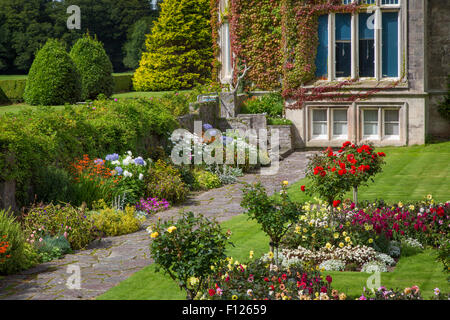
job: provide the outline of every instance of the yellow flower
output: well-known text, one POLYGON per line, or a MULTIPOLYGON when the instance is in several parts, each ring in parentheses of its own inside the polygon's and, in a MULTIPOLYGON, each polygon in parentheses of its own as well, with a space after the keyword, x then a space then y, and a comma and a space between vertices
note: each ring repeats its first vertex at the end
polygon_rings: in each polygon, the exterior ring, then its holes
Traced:
POLYGON ((339 300, 346 300, 347 297, 345 293, 341 293, 339 296, 339 300))
POLYGON ((340 242, 339 245, 340 248, 343 248, 344 247, 344 243, 340 242))
POLYGON ((373 239, 371 237, 368 241, 369 243, 373 243, 373 239))
POLYGON ((410 209, 411 211, 415 209, 414 205, 410 205, 409 207, 409 211, 410 209))
POLYGON ((428 194, 427 197, 428 200, 432 200, 432 195, 430 194, 428 194))
POLYGON ((190 277, 188 281, 191 285, 192 286, 194 286, 198 284, 199 283, 199 279, 195 277, 190 277))
POLYGON ((171 233, 177 229, 175 226, 170 226, 172 227, 169 227, 167 231, 170 233, 171 233))
POLYGON ((346 242, 350 242, 351 238, 350 240, 350 237, 347 236, 345 239, 346 242))
POLYGON ((296 226, 295 231, 294 232, 298 234, 302 231, 301 230, 300 226, 296 226))
POLYGON ((254 251, 250 251, 249 256, 250 259, 253 259, 254 251))
POLYGON ((283 180, 283 185, 287 186, 289 183, 289 182, 285 180, 284 182, 283 180))
POLYGON ((160 235, 159 234, 158 232, 154 232, 151 234, 151 238, 155 239, 156 238, 160 235))
POLYGON ((347 236, 347 233, 344 231, 342 234, 344 237, 347 236))
POLYGON ((215 269, 215 267, 214 266, 210 266, 210 268, 213 272, 215 269))
POLYGON ((274 255, 274 253, 272 252, 270 252, 268 253, 268 257, 271 261, 273 259, 274 255))
POLYGON ((339 233, 334 233, 334 237, 335 239, 339 238, 339 233))
POLYGON ((310 236, 315 237, 316 233, 314 233, 310 236))
POLYGON ((307 233, 308 230, 305 228, 303 228, 303 232, 306 233, 307 233))
POLYGON ((307 237, 303 235, 302 238, 304 240, 308 239, 307 238, 307 237))
POLYGON ((232 298, 232 300, 237 300, 238 298, 238 296, 237 295, 233 295, 232 298))
POLYGON ((399 208, 402 208, 403 207, 403 203, 401 202, 399 202, 398 205, 399 208))

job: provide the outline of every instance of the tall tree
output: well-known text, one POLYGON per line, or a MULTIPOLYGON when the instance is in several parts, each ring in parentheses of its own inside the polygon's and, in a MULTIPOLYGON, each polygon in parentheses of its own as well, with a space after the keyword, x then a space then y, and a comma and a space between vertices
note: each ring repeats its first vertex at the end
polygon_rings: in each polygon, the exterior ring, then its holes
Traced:
POLYGON ((140 64, 133 79, 135 89, 145 91, 168 90, 190 88, 199 83, 204 83, 210 78, 211 70, 211 64, 213 57, 211 44, 210 19, 210 0, 164 0, 161 5, 161 12, 158 20, 154 25, 151 32, 146 41, 146 50, 143 54, 140 64))

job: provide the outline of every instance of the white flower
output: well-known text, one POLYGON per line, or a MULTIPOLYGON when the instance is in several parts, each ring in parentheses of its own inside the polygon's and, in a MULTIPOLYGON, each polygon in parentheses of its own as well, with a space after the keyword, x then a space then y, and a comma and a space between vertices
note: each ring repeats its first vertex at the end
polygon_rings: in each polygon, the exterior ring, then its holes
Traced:
POLYGON ((124 177, 132 177, 133 175, 133 174, 126 170, 123 172, 124 177))
POLYGON ((112 161, 111 164, 114 165, 120 165, 120 161, 116 160, 114 161, 112 161))
POLYGON ((143 180, 144 176, 142 173, 139 175, 139 180, 143 180))
POLYGON ((147 233, 151 234, 152 232, 153 234, 153 231, 151 227, 150 226, 146 228, 147 233))
POLYGON ((132 152, 131 151, 127 151, 127 154, 130 156, 132 156, 132 152))
POLYGON ((126 166, 127 166, 131 163, 132 163, 133 160, 131 156, 126 157, 123 161, 123 165, 126 166))

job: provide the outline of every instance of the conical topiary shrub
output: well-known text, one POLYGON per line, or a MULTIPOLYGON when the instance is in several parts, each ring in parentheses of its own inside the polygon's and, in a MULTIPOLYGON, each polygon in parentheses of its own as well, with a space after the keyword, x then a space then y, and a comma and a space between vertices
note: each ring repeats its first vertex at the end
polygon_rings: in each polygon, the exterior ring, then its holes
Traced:
POLYGON ((25 102, 31 105, 62 105, 66 103, 74 103, 80 100, 81 94, 81 85, 80 78, 75 65, 67 52, 63 43, 55 39, 49 39, 46 43, 37 53, 29 72, 24 95, 25 102))
POLYGON ((91 38, 89 35, 85 35, 76 42, 71 50, 70 55, 76 66, 81 78, 82 92, 81 97, 83 100, 90 99, 96 99, 99 94, 103 94, 108 97, 112 95, 114 88, 114 80, 112 76, 113 67, 111 62, 103 47, 103 44, 95 39, 91 38))
POLYGON ((142 55, 140 66, 136 71, 133 78, 134 87, 135 91, 151 91, 174 90, 191 88, 197 84, 207 82, 211 76, 211 65, 213 60, 212 39, 210 27, 210 0, 164 0, 161 5, 161 12, 159 17, 152 28, 151 34, 147 36, 146 48, 142 55))

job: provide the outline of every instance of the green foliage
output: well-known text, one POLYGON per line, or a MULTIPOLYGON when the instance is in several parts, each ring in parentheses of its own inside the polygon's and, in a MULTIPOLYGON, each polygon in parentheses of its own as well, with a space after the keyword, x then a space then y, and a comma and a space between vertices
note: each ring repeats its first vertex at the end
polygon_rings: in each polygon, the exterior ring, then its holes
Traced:
POLYGON ((183 213, 183 215, 176 223, 172 220, 165 222, 160 221, 149 231, 153 240, 150 246, 151 256, 157 267, 158 272, 160 268, 171 277, 178 284, 180 288, 186 291, 187 299, 193 299, 197 294, 206 277, 214 273, 213 268, 218 266, 223 262, 226 257, 225 252, 228 241, 229 234, 223 233, 219 224, 213 220, 200 216, 196 217, 192 212, 187 213, 183 213))
POLYGON ((66 103, 74 103, 80 99, 81 89, 81 85, 78 72, 74 63, 67 53, 63 44, 57 40, 50 39, 37 54, 29 73, 24 94, 24 98, 25 102, 31 105, 62 105, 66 103))
POLYGON ((139 67, 139 63, 141 59, 143 50, 145 49, 145 45, 146 35, 150 33, 151 28, 154 22, 154 17, 147 17, 137 21, 132 27, 133 31, 124 46, 124 52, 125 54, 123 62, 125 66, 133 70, 137 69, 139 67))
POLYGON ((450 273, 450 242, 448 239, 445 241, 439 246, 436 260, 444 264, 443 272, 450 273))
POLYGON ((25 91, 27 80, 25 79, 12 79, 10 80, 0 80, 0 90, 2 90, 8 99, 12 101, 13 102, 19 102, 23 101, 23 96, 25 91))
POLYGON ((268 196, 264 187, 259 182, 253 185, 248 185, 243 188, 243 199, 240 206, 247 210, 246 213, 249 217, 249 219, 255 220, 260 224, 262 229, 271 239, 271 246, 272 252, 275 248, 278 251, 279 244, 291 226, 297 222, 300 217, 302 211, 300 206, 289 199, 286 190, 286 185, 284 182, 281 193, 281 200, 276 198, 272 198, 268 196))
POLYGON ((277 93, 272 93, 265 95, 260 98, 255 96, 245 101, 241 111, 242 113, 255 114, 259 114, 266 113, 270 117, 274 118, 277 117, 281 117, 283 112, 284 106, 284 100, 280 93, 276 92, 277 93))
POLYGON ((0 105, 5 104, 9 104, 10 102, 8 98, 3 91, 1 87, 0 88, 0 105))
POLYGON ((72 249, 77 250, 86 247, 92 241, 97 238, 98 234, 97 230, 91 220, 86 217, 86 211, 82 208, 75 208, 68 204, 64 206, 51 204, 44 206, 33 206, 23 218, 24 229, 28 237, 28 239, 38 241, 39 237, 48 236, 58 237, 62 235, 66 235, 72 249))
POLYGON ((116 74, 118 75, 113 75, 114 85, 114 93, 117 93, 128 92, 132 91, 132 79, 133 75, 131 74, 116 74))
POLYGON ((0 270, 0 274, 11 274, 31 267, 33 263, 33 259, 28 259, 32 255, 32 251, 25 243, 25 237, 20 225, 9 211, 0 210, 0 270), (6 248, 5 253, 1 249, 6 248))
POLYGON ((67 107, 63 110, 55 110, 48 108, 39 108, 35 111, 30 111, 13 114, 2 115, 0 123, 0 180, 16 180, 16 199, 19 205, 26 205, 33 200, 28 198, 29 187, 36 179, 40 168, 53 164, 67 169, 77 157, 87 154, 93 157, 97 157, 116 152, 122 154, 129 150, 145 156, 155 149, 155 141, 149 138, 156 136, 163 144, 165 139, 178 125, 176 118, 160 105, 147 99, 135 99, 137 100, 97 101, 85 106, 67 107))
POLYGON ((447 120, 450 121, 450 75, 448 78, 448 93, 445 99, 442 103, 438 105, 438 110, 442 117, 447 120))
POLYGON ((70 245, 66 238, 63 236, 54 237, 50 236, 44 236, 41 241, 34 242, 35 244, 36 250, 40 258, 41 262, 46 262, 61 258, 66 254, 72 252, 70 245))
POLYGON ((89 217, 93 222, 96 227, 106 236, 117 236, 131 233, 135 232, 139 230, 145 218, 136 217, 135 212, 135 208, 131 206, 127 206, 122 210, 118 210, 113 208, 109 208, 105 205, 103 208, 97 211, 93 211, 89 213, 89 217))
POLYGON ((147 196, 154 197, 161 199, 165 199, 171 203, 178 203, 183 202, 186 198, 188 193, 188 189, 183 181, 179 172, 176 168, 169 164, 166 164, 163 160, 159 160, 149 169, 149 173, 147 179, 147 196))
POLYGON ((189 104, 192 99, 190 94, 186 93, 171 92, 169 93, 165 93, 161 98, 157 98, 155 101, 165 107, 168 110, 176 117, 184 115, 189 113, 189 104))
POLYGON ((151 91, 178 90, 186 88, 191 88, 197 84, 206 82, 211 76, 211 63, 213 59, 211 46, 210 17, 210 9, 209 0, 165 0, 161 5, 161 13, 146 41, 146 49, 143 53, 139 68, 137 69, 133 79, 135 91, 151 91))
POLYGON ((107 97, 112 95, 114 87, 114 81, 112 75, 113 67, 103 47, 102 43, 92 38, 88 34, 77 41, 70 51, 70 56, 75 64, 81 78, 81 84, 82 88, 81 93, 81 98, 83 101, 87 99, 95 99, 99 94, 103 94, 107 97))
POLYGON ((192 186, 194 190, 207 190, 217 188, 221 186, 221 181, 217 175, 208 171, 207 171, 197 168, 192 171, 194 180, 194 182, 192 186))
POLYGON ((71 182, 71 178, 69 174, 66 170, 51 165, 49 166, 44 166, 37 169, 34 185, 35 187, 36 200, 41 201, 45 203, 49 203, 53 201, 58 202, 70 202, 74 193, 74 187, 71 182))

